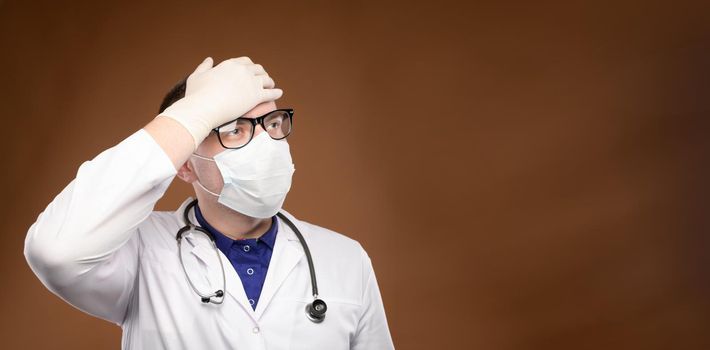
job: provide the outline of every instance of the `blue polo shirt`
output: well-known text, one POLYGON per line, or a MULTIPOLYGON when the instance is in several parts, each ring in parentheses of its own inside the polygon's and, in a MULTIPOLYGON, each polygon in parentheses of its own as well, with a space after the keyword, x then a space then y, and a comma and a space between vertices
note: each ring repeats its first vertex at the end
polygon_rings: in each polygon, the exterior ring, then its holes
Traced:
POLYGON ((258 302, 268 269, 278 229, 278 224, 277 217, 273 215, 271 226, 268 231, 258 238, 242 239, 234 240, 224 235, 209 224, 203 217, 198 204, 195 208, 196 219, 200 225, 214 235, 216 245, 230 261, 234 269, 238 274, 241 280, 249 302, 254 310, 258 302))

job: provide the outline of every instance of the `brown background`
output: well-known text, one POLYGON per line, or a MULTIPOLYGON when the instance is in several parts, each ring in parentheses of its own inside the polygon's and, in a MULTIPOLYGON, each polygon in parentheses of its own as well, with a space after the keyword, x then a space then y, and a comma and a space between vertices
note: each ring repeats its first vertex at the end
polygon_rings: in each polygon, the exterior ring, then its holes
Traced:
MULTIPOLYGON (((22 252, 25 232, 48 203, 74 177, 77 166, 136 131, 154 117, 164 92, 209 54, 218 60, 245 55, 264 65, 285 93, 278 106, 296 108, 296 129, 290 140, 297 170, 286 208, 300 217, 360 240, 373 259, 396 347, 404 349, 710 349, 710 246, 708 213, 710 77, 710 10, 701 2, 527 2, 522 4, 433 2, 240 2, 4 1, 0 1, 0 112, 3 130, 1 296, 1 348, 119 348, 121 329, 73 309, 42 287, 25 262, 22 252)), ((157 209, 173 210, 192 190, 177 180, 157 209)))

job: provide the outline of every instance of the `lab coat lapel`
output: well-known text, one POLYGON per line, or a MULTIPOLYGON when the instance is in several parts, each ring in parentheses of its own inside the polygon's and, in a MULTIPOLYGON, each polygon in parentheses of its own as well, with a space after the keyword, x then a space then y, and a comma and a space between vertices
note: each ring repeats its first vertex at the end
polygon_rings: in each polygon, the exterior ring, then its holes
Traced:
MULTIPOLYGON (((232 302, 237 302, 252 319, 256 320, 253 309, 249 304, 243 285, 232 265, 228 259, 221 251, 217 250, 225 270, 226 289, 227 299, 225 302, 230 302, 230 297, 232 302)), ((222 273, 214 248, 207 238, 194 240, 194 235, 192 242, 198 242, 192 247, 191 252, 207 266, 207 271, 210 281, 216 281, 215 288, 221 288, 222 273)))
MULTIPOLYGON (((278 289, 301 259, 305 255, 296 236, 290 228, 279 218, 278 232, 275 241, 274 248, 262 291, 255 311, 257 320, 259 320, 273 298, 278 289)), ((288 217, 293 221, 296 221, 292 217, 288 217)))
MULTIPOLYGON (((191 246, 191 248, 186 248, 206 266, 206 271, 199 272, 206 275, 215 288, 222 288, 221 284, 222 280, 221 270, 215 249, 206 235, 189 233, 184 236, 191 246)), ((232 301, 240 305, 244 310, 252 319, 256 320, 253 309, 249 303, 242 283, 239 277, 228 258, 217 248, 217 252, 222 262, 225 273, 225 280, 227 297, 225 303, 232 301)), ((182 216, 185 208, 192 200, 192 198, 187 198, 175 213, 181 226, 186 224, 182 216)), ((190 222, 196 223, 197 221, 193 211, 189 212, 190 222)))

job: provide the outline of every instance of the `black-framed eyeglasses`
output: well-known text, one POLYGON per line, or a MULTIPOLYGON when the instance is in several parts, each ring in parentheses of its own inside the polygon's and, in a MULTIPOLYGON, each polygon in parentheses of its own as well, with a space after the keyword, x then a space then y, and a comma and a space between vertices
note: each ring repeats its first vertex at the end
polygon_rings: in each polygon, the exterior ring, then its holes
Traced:
POLYGON ((220 143, 224 148, 231 149, 238 149, 244 147, 252 140, 256 125, 260 125, 269 135, 273 140, 280 140, 289 136, 292 130, 294 109, 276 109, 256 118, 252 118, 240 117, 219 126, 213 130, 217 135, 220 143))

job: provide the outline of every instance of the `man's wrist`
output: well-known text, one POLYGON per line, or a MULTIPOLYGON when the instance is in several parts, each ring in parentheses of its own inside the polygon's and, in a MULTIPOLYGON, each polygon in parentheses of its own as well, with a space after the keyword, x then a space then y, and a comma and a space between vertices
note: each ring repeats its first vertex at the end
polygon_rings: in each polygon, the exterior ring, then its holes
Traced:
POLYGON ((170 117, 160 115, 146 125, 143 129, 147 131, 156 142, 163 150, 170 159, 177 170, 184 164, 196 148, 196 143, 190 131, 181 123, 170 117))
POLYGON ((209 134, 213 126, 209 123, 210 117, 215 113, 209 110, 209 106, 203 106, 187 97, 175 102, 161 113, 157 116, 163 117, 167 117, 181 124, 191 135, 196 149, 199 145, 209 134))

